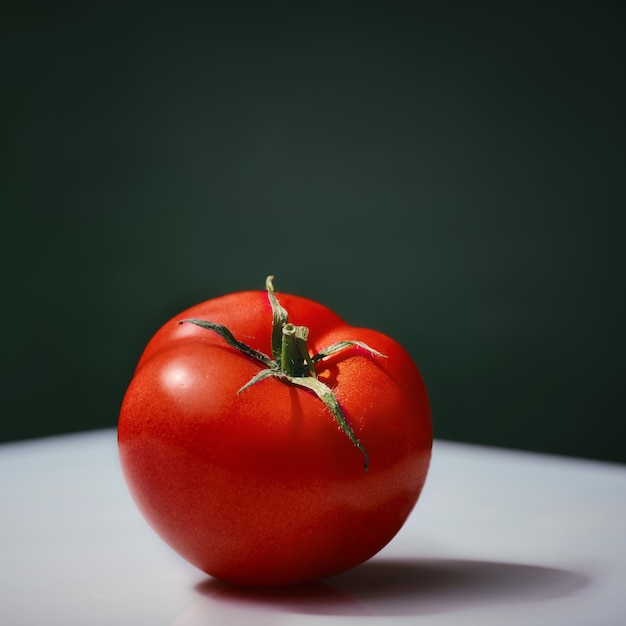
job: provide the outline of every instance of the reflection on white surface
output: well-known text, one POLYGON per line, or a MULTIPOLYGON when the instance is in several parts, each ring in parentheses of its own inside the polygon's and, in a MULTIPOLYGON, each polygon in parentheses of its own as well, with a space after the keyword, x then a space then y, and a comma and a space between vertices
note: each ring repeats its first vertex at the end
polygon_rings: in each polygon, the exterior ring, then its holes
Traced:
POLYGON ((211 579, 180 559, 155 536, 132 503, 119 469, 114 430, 0 446, 0 624, 14 626, 208 626, 276 625, 283 626, 366 623, 370 626, 425 623, 429 626, 525 626, 532 624, 563 626, 624 626, 626 578, 626 467, 436 442, 430 475, 420 502, 399 535, 374 559, 351 571, 322 582, 290 589, 255 591, 236 588, 211 579))

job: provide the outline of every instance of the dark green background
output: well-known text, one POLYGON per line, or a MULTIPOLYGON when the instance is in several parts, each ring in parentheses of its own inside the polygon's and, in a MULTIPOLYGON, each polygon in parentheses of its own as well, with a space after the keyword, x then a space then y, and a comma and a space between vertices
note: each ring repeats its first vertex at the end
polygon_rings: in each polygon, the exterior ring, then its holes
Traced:
POLYGON ((184 307, 225 292, 263 287, 265 275, 275 273, 277 289, 321 300, 353 324, 375 327, 403 342, 419 365, 430 389, 437 437, 626 462, 621 425, 625 417, 624 260, 626 125, 624 15, 619 3, 390 2, 282 4, 208 4, 202 11, 155 3, 146 6, 97 3, 4 9, 0 23, 1 104, 2 440, 10 440, 116 425, 118 408, 140 352, 154 330, 184 307))

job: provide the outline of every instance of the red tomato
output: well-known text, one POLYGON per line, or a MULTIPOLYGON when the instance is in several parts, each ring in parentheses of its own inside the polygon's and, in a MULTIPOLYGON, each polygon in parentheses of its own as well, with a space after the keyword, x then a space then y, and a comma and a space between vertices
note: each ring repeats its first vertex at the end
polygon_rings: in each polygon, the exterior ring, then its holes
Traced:
POLYGON ((397 533, 415 505, 427 475, 432 445, 431 415, 425 386, 418 370, 406 351, 391 338, 373 330, 352 327, 323 305, 301 297, 284 294, 277 301, 270 278, 267 290, 236 293, 209 300, 190 308, 166 323, 148 343, 124 398, 119 418, 118 437, 121 464, 129 489, 142 514, 162 538, 184 558, 211 576, 238 584, 264 586, 292 584, 331 576, 364 562, 386 545, 397 533), (220 324, 233 333, 231 340, 220 324), (199 319, 215 324, 203 327, 199 319), (300 341, 293 343, 294 328, 300 341))

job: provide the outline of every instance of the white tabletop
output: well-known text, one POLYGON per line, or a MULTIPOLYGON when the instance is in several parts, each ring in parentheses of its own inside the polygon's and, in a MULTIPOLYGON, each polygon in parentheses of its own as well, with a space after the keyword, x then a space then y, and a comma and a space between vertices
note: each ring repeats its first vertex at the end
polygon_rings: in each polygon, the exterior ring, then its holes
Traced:
POLYGON ((526 625, 609 626, 626 624, 626 467, 436 441, 432 467, 423 495, 402 532, 373 560, 343 575, 294 590, 250 592, 220 584, 184 562, 158 539, 140 516, 128 494, 118 465, 115 432, 110 430, 0 446, 0 623, 15 626, 159 626, 352 624, 367 618, 367 624, 490 625, 526 625))

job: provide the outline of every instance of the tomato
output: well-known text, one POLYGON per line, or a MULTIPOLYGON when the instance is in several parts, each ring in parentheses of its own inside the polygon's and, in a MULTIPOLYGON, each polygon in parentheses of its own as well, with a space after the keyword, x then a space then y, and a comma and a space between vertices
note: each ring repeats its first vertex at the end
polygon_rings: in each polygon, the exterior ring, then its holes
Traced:
POLYGON ((212 577, 238 584, 261 586, 284 585, 325 578, 358 565, 373 556, 397 534, 415 505, 426 479, 432 448, 431 412, 424 382, 409 354, 394 339, 374 330, 352 327, 323 305, 299 296, 275 293, 269 276, 266 291, 246 291, 215 298, 187 309, 159 329, 144 350, 123 400, 119 418, 118 439, 121 466, 132 497, 149 524, 179 554, 212 577))

